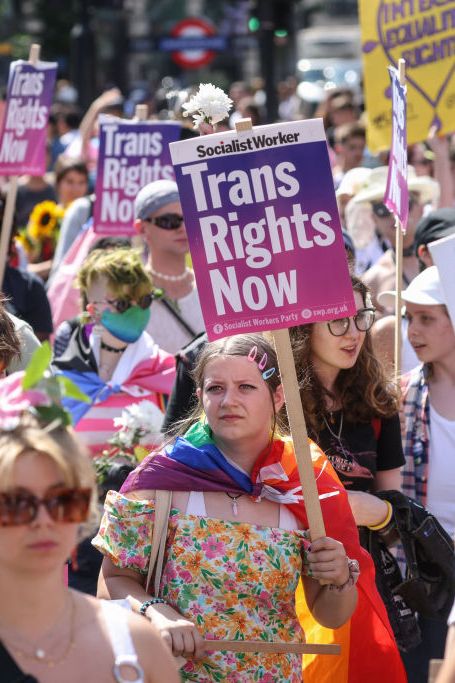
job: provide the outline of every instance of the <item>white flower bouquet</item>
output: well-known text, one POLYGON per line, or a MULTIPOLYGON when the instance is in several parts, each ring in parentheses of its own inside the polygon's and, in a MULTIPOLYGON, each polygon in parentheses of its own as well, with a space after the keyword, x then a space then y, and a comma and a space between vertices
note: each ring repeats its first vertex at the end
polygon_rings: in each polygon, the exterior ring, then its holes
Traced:
POLYGON ((234 102, 225 94, 223 90, 211 84, 200 84, 198 92, 187 102, 182 105, 184 111, 183 116, 193 116, 194 128, 198 129, 202 123, 205 123, 214 126, 219 122, 226 118, 234 102))
POLYGON ((114 426, 119 428, 109 440, 110 448, 103 450, 101 454, 93 460, 97 476, 98 482, 102 483, 113 462, 121 460, 134 466, 141 462, 151 449, 143 445, 155 441, 156 437, 160 432, 164 417, 160 409, 152 402, 145 400, 129 406, 124 409, 120 417, 114 418, 114 426))

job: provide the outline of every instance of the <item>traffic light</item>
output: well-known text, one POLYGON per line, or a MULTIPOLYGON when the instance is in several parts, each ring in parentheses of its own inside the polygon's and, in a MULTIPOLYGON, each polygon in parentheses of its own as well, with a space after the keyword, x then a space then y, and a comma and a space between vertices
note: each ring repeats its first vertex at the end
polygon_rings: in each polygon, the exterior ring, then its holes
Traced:
POLYGON ((273 5, 273 19, 275 36, 282 38, 286 37, 294 32, 295 23, 294 20, 294 0, 274 0, 273 5))
POLYGON ((248 28, 250 32, 254 33, 261 29, 266 30, 273 28, 275 35, 282 38, 286 37, 294 31, 294 0, 251 0, 249 10, 248 28))
POLYGON ((249 16, 248 23, 248 29, 251 33, 255 33, 259 30, 261 26, 260 15, 260 4, 259 0, 250 2, 249 16))

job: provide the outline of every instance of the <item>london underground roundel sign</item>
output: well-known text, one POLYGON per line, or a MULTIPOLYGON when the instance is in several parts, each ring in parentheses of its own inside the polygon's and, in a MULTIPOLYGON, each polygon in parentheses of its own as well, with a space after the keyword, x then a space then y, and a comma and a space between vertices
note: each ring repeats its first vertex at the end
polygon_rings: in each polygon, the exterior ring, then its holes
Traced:
POLYGON ((171 31, 171 35, 175 40, 175 45, 181 44, 181 48, 172 52, 172 59, 183 68, 189 69, 202 67, 208 64, 214 59, 216 52, 209 48, 211 43, 211 37, 215 36, 216 32, 210 23, 197 17, 185 19, 175 24, 171 31))

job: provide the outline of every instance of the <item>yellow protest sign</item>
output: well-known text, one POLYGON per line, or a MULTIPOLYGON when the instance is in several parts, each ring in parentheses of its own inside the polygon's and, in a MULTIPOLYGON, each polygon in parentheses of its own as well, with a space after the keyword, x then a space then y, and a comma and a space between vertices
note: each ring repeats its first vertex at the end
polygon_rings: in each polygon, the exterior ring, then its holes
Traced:
POLYGON ((373 152, 390 147, 392 119, 391 90, 387 66, 392 65, 396 67, 400 58, 406 59, 406 74, 408 90, 408 145, 426 139, 431 125, 437 125, 440 135, 455 131, 455 0, 358 0, 361 26, 366 107, 368 116, 368 145, 373 152))

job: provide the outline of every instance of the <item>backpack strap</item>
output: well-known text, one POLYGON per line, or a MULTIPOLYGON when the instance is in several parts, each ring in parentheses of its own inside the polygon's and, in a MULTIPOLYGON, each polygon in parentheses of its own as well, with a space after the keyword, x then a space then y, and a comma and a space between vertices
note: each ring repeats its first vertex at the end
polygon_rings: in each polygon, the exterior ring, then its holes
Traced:
POLYGON ((158 299, 173 316, 191 337, 192 338, 196 337, 196 332, 190 325, 181 315, 176 309, 174 305, 167 299, 165 295, 158 299))

